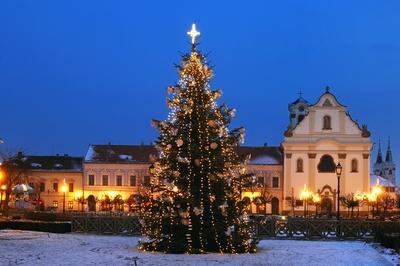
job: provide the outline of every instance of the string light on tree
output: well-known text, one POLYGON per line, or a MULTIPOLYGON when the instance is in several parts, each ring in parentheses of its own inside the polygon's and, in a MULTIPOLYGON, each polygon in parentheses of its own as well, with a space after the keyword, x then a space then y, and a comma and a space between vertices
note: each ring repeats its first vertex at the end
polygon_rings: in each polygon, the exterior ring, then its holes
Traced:
POLYGON ((147 251, 159 251, 173 253, 201 253, 205 252, 238 253, 255 252, 256 247, 246 212, 246 204, 241 198, 241 188, 244 179, 249 177, 243 169, 246 164, 241 161, 235 150, 244 137, 244 128, 229 130, 228 126, 237 111, 224 105, 220 108, 216 102, 223 92, 219 90, 212 90, 209 83, 214 71, 207 63, 206 57, 197 50, 196 39, 200 34, 194 24, 188 34, 191 38, 192 44, 191 52, 182 56, 182 63, 178 66, 179 80, 175 86, 167 86, 168 96, 167 101, 169 110, 168 119, 164 121, 154 120, 152 124, 159 130, 160 134, 156 144, 159 155, 154 165, 151 200, 143 210, 143 232, 147 238, 141 243, 140 248, 147 251))

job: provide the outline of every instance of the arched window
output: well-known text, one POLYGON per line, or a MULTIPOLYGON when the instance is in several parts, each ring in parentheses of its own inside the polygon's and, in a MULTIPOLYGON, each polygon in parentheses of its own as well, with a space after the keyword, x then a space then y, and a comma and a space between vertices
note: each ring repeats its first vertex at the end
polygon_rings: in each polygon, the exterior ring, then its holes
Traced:
POLYGON ((327 115, 323 117, 323 128, 324 130, 328 130, 332 129, 331 126, 331 117, 327 115))
POLYGON ((358 172, 358 161, 355 159, 354 158, 351 162, 351 172, 355 173, 358 172))
POLYGON ((303 161, 300 157, 298 160, 297 158, 296 168, 296 172, 303 172, 303 161))
POLYGON ((336 166, 333 159, 330 155, 323 155, 320 160, 319 164, 318 165, 318 171, 322 173, 335 173, 336 167, 336 166))

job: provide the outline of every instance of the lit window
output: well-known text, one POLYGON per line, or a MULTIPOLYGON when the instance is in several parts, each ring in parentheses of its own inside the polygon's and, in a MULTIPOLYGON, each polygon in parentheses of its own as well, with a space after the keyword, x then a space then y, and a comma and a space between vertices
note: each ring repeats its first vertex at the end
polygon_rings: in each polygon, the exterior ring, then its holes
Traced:
POLYGON ((54 208, 58 208, 58 201, 53 201, 53 206, 54 208))
POLYGON ((71 210, 73 209, 73 201, 68 201, 68 209, 71 210))

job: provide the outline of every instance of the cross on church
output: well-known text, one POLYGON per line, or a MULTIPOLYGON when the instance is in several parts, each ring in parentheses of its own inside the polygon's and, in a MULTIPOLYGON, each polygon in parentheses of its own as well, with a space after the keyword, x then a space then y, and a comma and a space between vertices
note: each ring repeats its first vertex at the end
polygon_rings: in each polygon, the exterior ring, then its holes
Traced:
POLYGON ((196 26, 193 22, 192 26, 191 31, 188 31, 187 33, 191 38, 192 40, 192 44, 195 44, 196 40, 196 37, 200 35, 200 34, 201 33, 196 30, 196 26))
POLYGON ((300 88, 299 94, 298 92, 299 98, 302 98, 303 93, 301 89, 300 88))

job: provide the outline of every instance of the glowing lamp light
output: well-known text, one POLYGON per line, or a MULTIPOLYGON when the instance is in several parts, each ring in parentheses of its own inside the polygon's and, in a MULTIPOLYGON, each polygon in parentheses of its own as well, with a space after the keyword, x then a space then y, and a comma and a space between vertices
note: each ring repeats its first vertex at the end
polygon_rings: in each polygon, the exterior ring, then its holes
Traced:
POLYGON ((61 191, 64 193, 68 192, 67 191, 67 187, 65 179, 64 178, 63 185, 61 187, 61 191))
POLYGON ((75 195, 75 199, 76 197, 77 199, 82 197, 82 192, 80 191, 76 191, 74 195, 75 195))
POLYGON ((317 203, 321 202, 321 198, 319 194, 317 193, 313 195, 312 194, 312 199, 314 203, 317 203))
POLYGON ((1 185, 0 189, 4 191, 5 189, 6 191, 7 186, 5 185, 1 185))
POLYGON ((309 199, 312 195, 312 193, 308 190, 307 189, 306 185, 304 185, 304 187, 300 194, 300 200, 305 200, 309 199))
POLYGON ((177 186, 174 186, 173 188, 173 192, 177 193, 179 190, 177 186))

